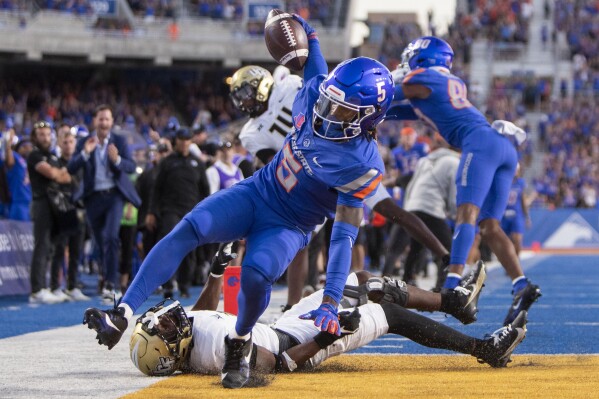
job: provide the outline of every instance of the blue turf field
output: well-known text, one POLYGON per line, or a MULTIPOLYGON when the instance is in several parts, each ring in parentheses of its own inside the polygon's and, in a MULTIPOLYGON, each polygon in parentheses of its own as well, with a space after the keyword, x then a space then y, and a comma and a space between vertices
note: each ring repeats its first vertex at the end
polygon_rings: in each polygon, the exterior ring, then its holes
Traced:
MULTIPOLYGON (((523 262, 526 275, 541 287, 543 296, 530 310, 527 339, 517 348, 517 353, 552 354, 571 353, 584 354, 599 353, 599 256, 583 255, 538 255, 523 262)), ((89 306, 99 306, 98 300, 87 302, 35 306, 27 304, 27 296, 0 297, 0 339, 36 331, 80 324, 84 309, 89 306)), ((480 337, 500 327, 511 301, 510 282, 500 267, 489 271, 486 286, 483 290, 479 304, 480 311, 477 323, 465 327, 452 318, 447 318, 442 314, 424 313, 437 320, 443 322, 467 334, 480 337)), ((389 335, 374 342, 354 353, 449 353, 445 351, 424 348, 401 337, 389 335)), ((153 296, 142 306, 143 310, 161 300, 160 296, 153 296)), ((196 298, 201 288, 193 287, 191 298, 196 298)), ((193 304, 194 299, 181 300, 185 306, 193 304)))

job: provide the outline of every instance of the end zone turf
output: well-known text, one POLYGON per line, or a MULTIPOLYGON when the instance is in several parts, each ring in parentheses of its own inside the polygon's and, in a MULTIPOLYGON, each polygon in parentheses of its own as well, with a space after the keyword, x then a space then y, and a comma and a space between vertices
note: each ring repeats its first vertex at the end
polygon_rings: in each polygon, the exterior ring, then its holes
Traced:
POLYGON ((182 375, 166 379, 138 392, 124 396, 128 399, 144 399, 148 397, 173 398, 258 398, 273 399, 318 398, 366 399, 444 397, 467 398, 587 398, 596 397, 599 387, 599 355, 515 355, 507 368, 495 369, 477 363, 473 357, 462 355, 435 356, 411 355, 378 356, 358 355, 344 355, 328 361, 314 372, 306 373, 281 374, 259 380, 264 386, 232 390, 221 388, 219 376, 182 375))

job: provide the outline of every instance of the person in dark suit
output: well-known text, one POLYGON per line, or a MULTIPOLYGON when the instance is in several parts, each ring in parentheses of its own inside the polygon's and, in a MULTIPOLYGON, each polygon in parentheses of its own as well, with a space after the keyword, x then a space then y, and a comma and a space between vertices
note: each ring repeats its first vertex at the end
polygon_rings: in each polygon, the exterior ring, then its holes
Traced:
POLYGON ((120 244, 119 231, 125 200, 137 207, 141 206, 141 201, 131 181, 127 175, 135 171, 136 165, 131 156, 125 138, 112 132, 113 120, 111 108, 107 105, 100 105, 95 109, 93 122, 95 130, 92 134, 79 140, 74 154, 67 167, 71 175, 83 168, 83 181, 73 198, 75 201, 82 199, 84 203, 88 221, 92 230, 94 238, 100 250, 104 288, 102 292, 103 301, 111 303, 114 296, 118 297, 122 294, 118 291, 119 283, 118 273, 119 261, 119 248, 120 244))

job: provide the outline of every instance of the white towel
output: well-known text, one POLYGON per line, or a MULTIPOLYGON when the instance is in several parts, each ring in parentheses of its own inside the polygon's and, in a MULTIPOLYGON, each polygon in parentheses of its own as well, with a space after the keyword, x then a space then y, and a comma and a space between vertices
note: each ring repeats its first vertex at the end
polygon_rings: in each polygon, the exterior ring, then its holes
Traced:
POLYGON ((498 131, 500 134, 505 135, 515 136, 518 145, 520 145, 526 140, 527 136, 526 132, 522 129, 518 127, 510 121, 500 120, 495 120, 491 125, 491 127, 498 131))

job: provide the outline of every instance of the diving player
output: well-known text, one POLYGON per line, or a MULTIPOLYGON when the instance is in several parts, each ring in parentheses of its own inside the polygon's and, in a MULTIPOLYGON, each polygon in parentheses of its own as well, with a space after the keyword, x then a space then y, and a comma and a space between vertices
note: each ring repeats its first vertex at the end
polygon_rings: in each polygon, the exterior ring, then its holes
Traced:
POLYGON ((501 228, 499 222, 505 209, 517 162, 517 152, 507 135, 515 135, 516 139, 523 141, 521 129, 493 129, 483 115, 468 101, 466 86, 463 81, 450 73, 454 52, 447 42, 433 36, 427 36, 412 41, 403 52, 401 68, 408 72, 401 84, 396 86, 394 100, 400 101, 409 100, 390 108, 387 119, 422 119, 438 131, 451 146, 461 149, 462 155, 457 175, 457 211, 456 226, 452 242, 450 266, 444 288, 454 288, 459 284, 462 271, 475 234, 475 225, 478 223, 483 238, 495 254, 512 280, 514 297, 513 302, 504 321, 504 325, 511 323, 521 310, 527 310, 541 294, 539 287, 531 283, 524 275, 513 245, 501 228))
MULTIPOLYGON (((243 146, 264 164, 268 163, 283 146, 285 136, 293 127, 291 111, 296 94, 303 86, 302 78, 290 74, 284 66, 278 66, 272 76, 269 71, 259 66, 249 65, 241 68, 232 75, 230 85, 230 97, 235 107, 251 117, 243 127, 239 136, 243 146)), ((367 202, 367 206, 403 228, 414 238, 432 251, 447 264, 449 260, 448 252, 429 229, 414 215, 401 209, 389 196, 385 189, 376 195, 376 202, 367 202)), ((293 259, 288 269, 288 300, 286 309, 301 299, 307 272, 307 247, 293 259)), ((428 149, 417 143, 414 151, 425 153, 428 149)))
POLYGON ((299 17, 294 16, 303 25, 309 39, 309 54, 304 71, 305 84, 298 94, 292 107, 293 129, 286 138, 283 147, 267 165, 249 178, 200 202, 179 224, 150 251, 134 280, 117 307, 107 311, 91 308, 85 311, 84 321, 97 331, 100 342, 111 348, 118 342, 133 313, 154 290, 174 273, 183 256, 196 247, 207 243, 233 241, 240 238, 246 238, 247 251, 242 264, 240 291, 238 296, 239 314, 234 328, 225 339, 225 361, 221 376, 224 388, 241 388, 249 379, 249 359, 252 347, 251 331, 268 304, 273 283, 279 278, 297 252, 308 243, 311 231, 327 217, 334 219, 327 269, 327 279, 321 306, 301 316, 313 320, 320 329, 339 335, 338 306, 349 270, 352 244, 356 238, 362 215, 363 201, 377 196, 384 167, 373 135, 377 126, 383 119, 393 97, 393 83, 389 70, 378 61, 363 56, 340 63, 327 77, 328 67, 322 55, 314 29, 299 17))

